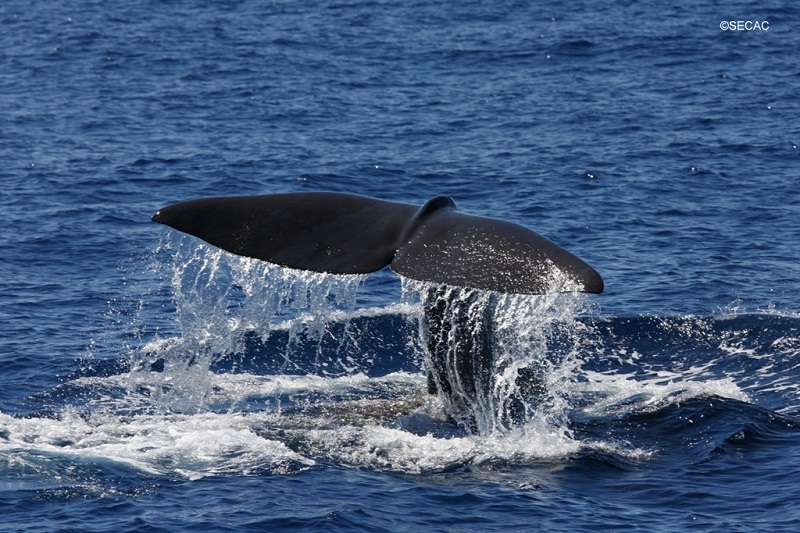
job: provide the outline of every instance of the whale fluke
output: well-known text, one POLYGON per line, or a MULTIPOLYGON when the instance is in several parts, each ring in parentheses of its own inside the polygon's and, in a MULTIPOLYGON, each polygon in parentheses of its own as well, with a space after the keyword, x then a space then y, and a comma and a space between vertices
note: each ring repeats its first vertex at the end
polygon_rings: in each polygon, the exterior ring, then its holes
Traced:
POLYGON ((400 275, 417 280, 504 293, 533 294, 561 291, 602 292, 604 283, 598 273, 585 262, 542 236, 518 224, 462 213, 450 197, 436 196, 421 207, 342 193, 315 192, 254 196, 207 198, 181 202, 159 210, 152 220, 199 238, 226 251, 291 268, 336 274, 361 274, 377 271, 387 266, 400 275))

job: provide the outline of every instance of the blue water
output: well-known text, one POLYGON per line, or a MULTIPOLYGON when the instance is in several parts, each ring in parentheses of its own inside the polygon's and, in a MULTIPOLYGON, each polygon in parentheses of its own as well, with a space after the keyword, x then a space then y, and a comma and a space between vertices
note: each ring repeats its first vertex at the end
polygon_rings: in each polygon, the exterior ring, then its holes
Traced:
POLYGON ((0 511, 3 530, 104 532, 197 530, 270 531, 705 530, 794 531, 800 523, 800 144, 800 9, 780 2, 573 2, 382 2, 27 1, 5 0, 0 7, 0 248, 0 511), (596 267, 606 282, 602 296, 529 297, 509 309, 502 325, 517 337, 511 356, 540 358, 548 371, 549 399, 521 427, 469 435, 447 419, 435 399, 424 396, 416 287, 385 271, 364 278, 340 279, 285 271, 227 255, 149 221, 157 208, 194 197, 314 190, 343 191, 420 205, 434 195, 449 194, 466 212, 512 220, 544 234, 596 267), (720 21, 769 21, 769 30, 722 31, 720 21))

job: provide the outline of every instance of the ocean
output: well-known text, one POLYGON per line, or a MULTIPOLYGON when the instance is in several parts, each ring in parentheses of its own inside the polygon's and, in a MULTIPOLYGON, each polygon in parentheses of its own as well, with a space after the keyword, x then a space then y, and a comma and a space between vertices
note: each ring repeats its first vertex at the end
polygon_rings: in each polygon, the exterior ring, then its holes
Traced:
POLYGON ((154 532, 159 531, 795 531, 800 525, 800 62, 800 7, 777 1, 478 2, 241 0, 237 1, 5 0, 0 7, 0 248, 0 531, 154 532), (419 295, 426 287, 385 269, 370 275, 336 276, 296 271, 229 254, 149 220, 162 207, 191 198, 311 191, 345 192, 417 205, 444 193, 470 214, 504 219, 535 230, 591 264, 605 279, 604 293, 504 297, 497 319, 509 364, 536 363, 547 387, 542 400, 511 427, 492 417, 474 433, 447 416, 440 397, 427 394, 419 295))

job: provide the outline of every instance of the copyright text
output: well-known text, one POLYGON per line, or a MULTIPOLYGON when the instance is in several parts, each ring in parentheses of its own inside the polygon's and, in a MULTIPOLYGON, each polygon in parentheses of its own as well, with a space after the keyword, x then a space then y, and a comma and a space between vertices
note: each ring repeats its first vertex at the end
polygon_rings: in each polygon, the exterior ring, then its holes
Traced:
POLYGON ((764 21, 738 20, 732 20, 730 21, 721 21, 719 25, 720 29, 726 31, 769 31, 769 22, 765 20, 764 21))

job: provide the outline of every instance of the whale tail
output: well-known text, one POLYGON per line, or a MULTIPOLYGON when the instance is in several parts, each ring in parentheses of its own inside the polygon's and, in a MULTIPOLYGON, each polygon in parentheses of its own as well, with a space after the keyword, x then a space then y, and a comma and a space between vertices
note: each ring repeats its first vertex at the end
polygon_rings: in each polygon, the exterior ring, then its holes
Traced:
MULTIPOLYGON (((460 290, 448 290, 444 285, 504 293, 531 294, 572 291, 600 293, 604 284, 598 273, 582 260, 533 231, 517 224, 461 213, 451 198, 439 195, 420 207, 339 193, 296 193, 259 196, 197 199, 176 204, 157 211, 152 220, 197 237, 229 252, 292 268, 337 274, 364 274, 388 267, 403 276, 436 284, 425 293, 423 331, 427 353, 428 392, 441 394, 447 413, 469 431, 478 432, 488 427, 475 406, 496 405, 492 306, 497 296, 490 292, 482 310, 473 315, 477 294, 470 290, 462 300, 460 290)), ((502 402, 503 426, 522 421, 526 404, 543 396, 542 381, 534 369, 521 369, 517 380, 518 392, 502 402)))
POLYGON ((444 196, 435 197, 421 207, 348 194, 315 192, 236 197, 207 198, 181 202, 159 210, 152 220, 199 238, 226 251, 291 268, 336 274, 362 274, 376 271, 388 266, 399 275, 417 280, 503 293, 532 294, 572 291, 601 293, 604 283, 598 273, 584 261, 533 231, 519 225, 491 218, 470 215, 460 212, 451 198, 444 196))

